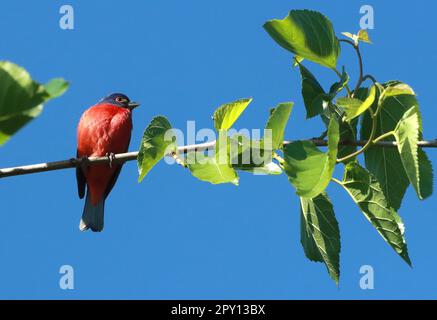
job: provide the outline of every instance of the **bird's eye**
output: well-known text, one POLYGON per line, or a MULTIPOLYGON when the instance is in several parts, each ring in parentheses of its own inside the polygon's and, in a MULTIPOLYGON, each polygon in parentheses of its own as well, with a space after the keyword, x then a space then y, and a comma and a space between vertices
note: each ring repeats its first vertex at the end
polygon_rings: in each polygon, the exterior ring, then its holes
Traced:
POLYGON ((116 99, 116 102, 123 102, 123 98, 119 97, 116 97, 115 101, 116 99))

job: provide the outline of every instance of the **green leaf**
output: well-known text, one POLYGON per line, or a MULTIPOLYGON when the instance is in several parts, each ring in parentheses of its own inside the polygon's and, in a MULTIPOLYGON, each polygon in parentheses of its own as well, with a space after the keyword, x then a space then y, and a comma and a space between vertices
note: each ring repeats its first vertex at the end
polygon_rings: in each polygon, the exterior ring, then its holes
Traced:
MULTIPOLYGON (((405 171, 419 198, 420 199, 424 199, 432 194, 432 179, 426 178, 428 176, 432 176, 432 167, 431 170, 431 175, 422 175, 425 179, 421 180, 421 167, 419 163, 418 147, 420 122, 418 106, 413 106, 406 112, 398 123, 394 131, 394 135, 397 142, 399 152, 405 171)), ((429 171, 430 166, 429 161, 426 165, 427 167, 426 171, 429 171)), ((424 158, 422 161, 426 161, 424 158)))
POLYGON ((237 100, 233 102, 225 104, 219 107, 214 113, 213 117, 216 130, 227 130, 231 128, 234 123, 245 109, 249 105, 253 98, 243 99, 237 100))
POLYGON ((349 38, 353 41, 356 46, 358 45, 360 41, 363 42, 371 44, 372 43, 370 40, 367 30, 363 30, 363 29, 359 31, 358 34, 354 34, 347 32, 342 32, 343 35, 349 38))
POLYGON ((234 153, 238 155, 241 147, 240 145, 236 145, 237 149, 234 151, 235 145, 232 145, 231 140, 228 136, 226 130, 220 130, 215 149, 215 153, 213 156, 205 155, 205 152, 192 152, 187 154, 186 163, 189 169, 193 175, 200 180, 214 184, 231 183, 238 186, 239 180, 238 176, 232 165, 231 157, 234 156, 234 153))
POLYGON ((350 33, 351 32, 342 32, 341 34, 345 36, 353 41, 355 45, 358 45, 358 35, 350 33))
POLYGON ((46 91, 52 99, 60 96, 63 95, 68 88, 69 87, 69 83, 63 79, 61 78, 55 78, 48 82, 44 87, 46 91))
POLYGON ((346 72, 344 67, 343 67, 341 76, 340 80, 332 85, 329 92, 330 100, 334 99, 337 94, 347 85, 350 79, 348 74, 346 72))
POLYGON ((313 142, 307 141, 297 141, 289 144, 284 147, 284 169, 290 181, 296 189, 299 196, 305 198, 314 198, 325 190, 331 179, 335 167, 337 155, 339 138, 339 126, 335 119, 331 119, 328 130, 328 152, 324 153, 315 146, 313 142))
POLYGON ((246 171, 255 174, 270 174, 274 175, 281 174, 282 170, 277 164, 273 163, 271 155, 273 150, 271 148, 264 145, 264 140, 252 140, 241 134, 236 134, 228 139, 228 150, 231 166, 236 170, 246 171))
MULTIPOLYGON (((356 118, 347 123, 343 116, 340 122, 340 141, 348 141, 352 142, 356 141, 358 136, 357 132, 358 120, 360 118, 356 118)), ((353 153, 357 150, 357 147, 353 145, 343 144, 338 146, 338 153, 337 158, 343 158, 353 153)), ((354 94, 356 98, 360 100, 364 100, 367 98, 369 90, 368 88, 359 88, 354 94)), ((355 161, 356 158, 352 158, 344 161, 345 164, 351 161, 355 161)))
POLYGON ((349 162, 346 167, 344 179, 342 185, 357 204, 365 216, 373 225, 387 243, 411 266, 411 262, 408 255, 407 245, 404 236, 404 226, 400 217, 394 209, 390 205, 385 196, 377 179, 365 169, 355 162, 349 162))
POLYGON ((346 121, 350 121, 355 118, 359 116, 370 108, 373 104, 376 98, 376 86, 371 86, 368 97, 364 101, 354 98, 339 98, 336 103, 343 108, 346 114, 345 119, 346 121))
POLYGON ((390 81, 382 85, 383 91, 380 96, 380 103, 382 103, 384 99, 397 96, 406 95, 415 96, 415 93, 413 89, 407 84, 397 81, 390 81))
MULTIPOLYGON (((399 209, 406 190, 409 184, 409 180, 404 168, 399 152, 394 148, 378 148, 374 147, 366 150, 364 154, 367 169, 377 178, 388 202, 395 210, 399 209)), ((376 126, 375 137, 394 130, 404 115, 411 107, 419 105, 412 89, 408 85, 396 81, 392 81, 382 85, 383 92, 377 95, 379 98, 380 110, 376 126)), ((361 127, 361 140, 368 140, 372 126, 372 120, 369 113, 365 113, 361 127)), ((422 129, 420 124, 419 131, 419 140, 422 136, 422 129)), ((386 141, 393 141, 395 137, 388 137, 386 141)), ((375 109, 375 105, 371 108, 375 109)))
POLYGON ((369 37, 367 30, 361 29, 358 33, 358 40, 362 42, 364 42, 370 44, 372 43, 369 37))
MULTIPOLYGON (((341 120, 339 126, 340 137, 340 141, 345 142, 355 142, 357 139, 357 129, 358 119, 356 118, 349 122, 341 120)), ((338 146, 338 153, 337 157, 342 158, 356 151, 357 147, 354 145, 343 144, 338 146)), ((346 163, 355 159, 349 159, 344 161, 346 163)))
MULTIPOLYGON (((357 133, 358 117, 348 122, 346 122, 343 115, 340 120, 340 141, 348 141, 353 142, 357 140, 357 133)), ((343 158, 348 155, 351 154, 357 150, 357 146, 344 144, 339 146, 337 158, 343 158)), ((359 88, 354 94, 355 97, 360 100, 365 100, 368 96, 369 88, 359 88)), ((344 161, 345 164, 351 161, 355 161, 356 158, 352 158, 344 161)))
POLYGON ((345 97, 341 97, 336 100, 336 104, 341 107, 345 110, 346 114, 345 121, 348 117, 350 120, 350 115, 352 115, 363 103, 363 101, 359 100, 360 99, 345 97))
POLYGON ((432 165, 426 153, 422 149, 418 149, 419 172, 419 176, 420 188, 421 194, 424 199, 432 195, 433 191, 433 170, 432 165))
POLYGON ((331 68, 335 68, 340 51, 339 43, 331 23, 325 16, 318 12, 306 10, 292 10, 287 17, 282 20, 270 20, 264 24, 264 28, 275 41, 281 46, 299 56, 324 66, 331 68))
POLYGON ((141 182, 151 169, 167 154, 174 151, 176 147, 171 125, 167 119, 163 116, 155 117, 144 131, 140 146, 137 160, 139 175, 138 181, 141 182))
POLYGON ((334 117, 339 120, 343 113, 337 106, 332 103, 332 99, 346 86, 349 80, 349 77, 343 67, 343 72, 340 81, 335 83, 331 86, 329 94, 326 94, 324 90, 311 72, 301 64, 299 65, 302 81, 302 94, 307 113, 307 119, 311 118, 320 114, 322 115, 322 119, 328 126, 330 117, 334 117))
POLYGON ((297 67, 300 63, 304 61, 304 58, 297 55, 293 58, 293 67, 297 67))
POLYGON ((286 126, 293 107, 293 103, 289 102, 290 103, 280 103, 277 107, 272 109, 267 123, 266 128, 272 130, 272 148, 273 150, 281 148, 283 143, 284 137, 284 131, 286 126))
POLYGON ((319 83, 310 71, 305 67, 301 64, 299 64, 299 69, 301 74, 302 82, 302 94, 307 115, 306 114, 307 119, 317 116, 323 112, 323 104, 326 99, 325 96, 326 95, 323 89, 319 83))
POLYGON ((200 180, 212 183, 212 184, 231 183, 238 186, 238 176, 234 169, 227 163, 221 163, 219 156, 212 156, 206 157, 203 152, 199 152, 195 154, 188 154, 188 157, 196 157, 194 161, 189 161, 188 167, 191 172, 194 176, 200 180))
POLYGON ((301 208, 301 241, 306 257, 312 261, 319 262, 324 262, 331 277, 338 285, 340 273, 340 251, 341 247, 340 240, 340 230, 334 212, 333 207, 328 197, 324 192, 312 199, 300 198, 301 208))
POLYGON ((48 91, 52 89, 52 85, 45 87, 32 79, 26 70, 17 65, 7 61, 0 61, 0 145, 4 144, 15 133, 29 122, 38 116, 42 112, 44 103, 64 93, 68 86, 66 82, 61 79, 53 80, 49 83, 59 82, 63 81, 63 91, 57 91, 55 95, 48 91))

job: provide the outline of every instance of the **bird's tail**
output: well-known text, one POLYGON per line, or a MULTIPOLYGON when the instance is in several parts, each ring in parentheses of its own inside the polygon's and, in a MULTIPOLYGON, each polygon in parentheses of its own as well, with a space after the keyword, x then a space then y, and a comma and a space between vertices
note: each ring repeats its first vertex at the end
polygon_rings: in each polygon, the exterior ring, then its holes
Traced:
POLYGON ((89 192, 87 193, 85 204, 82 216, 79 227, 81 231, 85 231, 90 229, 94 232, 100 232, 103 230, 104 222, 104 198, 95 206, 92 204, 91 199, 89 192))

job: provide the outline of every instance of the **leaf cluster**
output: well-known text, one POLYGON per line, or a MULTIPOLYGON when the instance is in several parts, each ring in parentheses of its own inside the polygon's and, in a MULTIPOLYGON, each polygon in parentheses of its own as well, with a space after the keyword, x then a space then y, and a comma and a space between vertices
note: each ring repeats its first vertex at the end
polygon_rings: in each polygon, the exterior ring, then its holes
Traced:
POLYGON ((334 207, 326 191, 327 186, 332 182, 340 186, 350 197, 357 207, 380 235, 404 261, 411 265, 405 238, 405 228, 398 211, 407 188, 411 183, 419 199, 425 199, 432 194, 433 170, 425 152, 418 147, 418 141, 423 138, 421 117, 417 98, 412 88, 401 81, 378 82, 372 75, 363 75, 363 64, 360 45, 371 42, 367 31, 361 30, 355 35, 351 33, 343 33, 346 39, 338 39, 332 24, 327 17, 318 12, 307 10, 292 10, 284 19, 265 22, 264 28, 276 43, 293 54, 292 61, 301 74, 301 91, 308 119, 320 117, 327 128, 322 136, 327 136, 327 148, 323 151, 311 141, 295 141, 284 145, 284 131, 292 110, 293 102, 282 103, 272 109, 265 128, 269 134, 269 139, 253 140, 241 135, 229 136, 228 131, 251 102, 250 98, 237 100, 220 106, 214 113, 213 118, 218 137, 213 155, 205 155, 205 151, 191 152, 182 157, 178 154, 175 142, 164 139, 167 130, 172 130, 169 122, 163 117, 156 117, 145 131, 140 147, 138 162, 141 180, 160 159, 169 154, 177 158, 198 179, 215 184, 226 183, 239 184, 238 171, 249 171, 255 173, 278 174, 285 173, 300 199, 301 241, 305 254, 310 260, 324 263, 332 279, 338 284, 340 273, 340 230, 334 211, 334 207), (358 57, 360 72, 355 86, 352 90, 350 86, 351 79, 344 65, 339 72, 337 65, 343 44, 352 46, 358 57), (306 64, 306 60, 331 69, 337 78, 326 91, 306 64), (247 150, 272 157, 267 161, 257 161, 251 156, 250 161, 243 164, 239 162, 240 156, 247 150), (378 148, 373 145, 380 141, 397 141, 397 148, 378 148), (359 149, 343 142, 356 142, 365 139, 367 144, 359 149), (342 166, 343 178, 333 177, 336 166, 342 166), (232 155, 230 145, 236 145, 237 154, 232 155))

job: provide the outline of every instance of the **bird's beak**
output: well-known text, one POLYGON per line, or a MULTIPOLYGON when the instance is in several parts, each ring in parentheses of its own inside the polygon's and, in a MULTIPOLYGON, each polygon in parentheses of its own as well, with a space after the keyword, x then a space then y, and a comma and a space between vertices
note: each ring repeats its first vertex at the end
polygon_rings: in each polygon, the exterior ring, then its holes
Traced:
POLYGON ((140 103, 134 102, 130 102, 128 103, 128 107, 131 111, 132 110, 138 107, 139 105, 140 107, 140 103))

